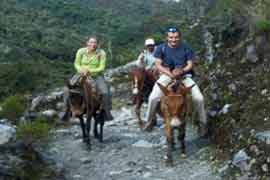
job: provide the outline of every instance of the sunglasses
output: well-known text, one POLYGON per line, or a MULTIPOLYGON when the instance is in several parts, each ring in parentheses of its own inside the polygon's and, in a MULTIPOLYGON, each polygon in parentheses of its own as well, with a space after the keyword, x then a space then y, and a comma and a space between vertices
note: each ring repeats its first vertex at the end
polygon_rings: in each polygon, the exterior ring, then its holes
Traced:
POLYGON ((176 28, 172 27, 170 28, 169 29, 168 27, 167 32, 174 32, 172 33, 177 32, 178 32, 180 31, 176 28))

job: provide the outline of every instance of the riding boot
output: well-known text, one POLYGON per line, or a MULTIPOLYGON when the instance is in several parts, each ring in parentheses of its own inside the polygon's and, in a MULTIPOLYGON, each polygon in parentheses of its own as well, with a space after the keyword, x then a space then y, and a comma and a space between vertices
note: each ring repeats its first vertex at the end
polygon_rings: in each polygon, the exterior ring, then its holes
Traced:
POLYGON ((110 110, 106 111, 105 109, 106 116, 106 120, 109 121, 113 120, 114 118, 111 113, 110 110))
POLYGON ((70 117, 71 117, 71 113, 69 109, 67 111, 66 109, 64 113, 60 118, 61 121, 65 121, 65 122, 69 121, 70 117))
POLYGON ((110 111, 111 109, 111 104, 110 97, 107 95, 103 95, 102 100, 103 105, 105 113, 105 119, 106 121, 110 121, 114 119, 110 111))
POLYGON ((137 100, 136 96, 133 96, 132 99, 132 103, 133 105, 136 104, 136 98, 137 100))
POLYGON ((152 118, 150 121, 150 122, 147 123, 144 130, 149 132, 153 130, 154 126, 158 125, 157 124, 157 119, 156 118, 152 118))
POLYGON ((209 134, 209 129, 207 125, 203 123, 200 123, 198 127, 198 133, 199 137, 204 138, 208 138, 209 134))
POLYGON ((60 118, 61 121, 69 121, 69 120, 71 116, 71 114, 69 102, 70 101, 69 96, 69 91, 68 87, 64 87, 64 91, 63 89, 64 93, 63 97, 64 105, 64 112, 62 116, 60 118))

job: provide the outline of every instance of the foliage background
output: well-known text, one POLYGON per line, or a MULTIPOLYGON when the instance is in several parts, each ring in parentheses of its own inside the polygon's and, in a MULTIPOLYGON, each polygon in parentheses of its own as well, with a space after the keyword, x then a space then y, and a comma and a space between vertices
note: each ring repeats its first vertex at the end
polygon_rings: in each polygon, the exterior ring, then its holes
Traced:
MULTIPOLYGON (((167 26, 174 25, 181 26, 184 32, 188 28, 188 24, 192 24, 193 17, 196 16, 196 11, 191 11, 190 6, 197 8, 201 5, 206 4, 207 1, 197 2, 193 0, 187 3, 178 4, 156 0, 151 0, 147 1, 141 0, 82 0, 78 1, 70 0, 1 0, 0 6, 0 99, 7 95, 16 93, 33 92, 49 88, 63 84, 65 79, 72 74, 74 57, 77 49, 83 46, 87 38, 93 34, 99 36, 101 45, 108 53, 108 67, 111 68, 126 63, 135 59, 143 47, 143 42, 145 38, 150 36, 155 38, 159 44, 163 40, 163 33, 167 26)), ((193 41, 200 41, 200 38, 191 37, 193 41)), ((195 45, 196 49, 201 48, 195 45)))

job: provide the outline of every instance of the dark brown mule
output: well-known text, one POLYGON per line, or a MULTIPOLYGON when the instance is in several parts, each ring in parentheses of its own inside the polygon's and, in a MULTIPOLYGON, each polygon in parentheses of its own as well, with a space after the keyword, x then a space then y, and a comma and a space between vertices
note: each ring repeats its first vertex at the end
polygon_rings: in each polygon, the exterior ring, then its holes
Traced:
POLYGON ((135 68, 137 69, 133 69, 130 73, 130 76, 132 80, 132 88, 133 100, 133 104, 135 104, 135 112, 138 119, 138 122, 141 129, 144 127, 144 124, 141 118, 140 111, 141 107, 143 103, 148 101, 148 96, 149 96, 151 92, 155 82, 157 78, 157 74, 156 76, 155 73, 150 70, 146 70, 143 68, 135 68))
POLYGON ((160 107, 161 113, 164 119, 167 141, 166 164, 170 166, 174 165, 173 164, 172 157, 172 150, 174 143, 174 138, 173 140, 174 134, 174 129, 178 129, 178 140, 181 142, 182 152, 181 156, 184 157, 186 156, 185 140, 185 135, 186 123, 187 115, 191 115, 190 108, 190 103, 187 95, 190 91, 191 89, 194 85, 190 87, 186 87, 182 84, 178 85, 174 90, 171 90, 165 87, 158 83, 158 84, 160 88, 164 94, 160 101, 160 107))
POLYGON ((80 119, 80 123, 82 131, 83 139, 83 141, 89 145, 90 148, 90 140, 91 120, 93 116, 95 120, 94 127, 94 135, 96 139, 97 137, 101 143, 103 140, 103 135, 104 117, 105 113, 101 105, 101 97, 97 93, 93 91, 93 89, 91 85, 87 80, 87 76, 82 76, 80 81, 77 87, 71 86, 69 83, 68 85, 70 97, 69 99, 70 109, 73 117, 76 117, 80 119), (83 116, 85 113, 87 118, 86 121, 86 125, 83 118, 83 116), (98 131, 98 123, 100 125, 99 134, 98 131))

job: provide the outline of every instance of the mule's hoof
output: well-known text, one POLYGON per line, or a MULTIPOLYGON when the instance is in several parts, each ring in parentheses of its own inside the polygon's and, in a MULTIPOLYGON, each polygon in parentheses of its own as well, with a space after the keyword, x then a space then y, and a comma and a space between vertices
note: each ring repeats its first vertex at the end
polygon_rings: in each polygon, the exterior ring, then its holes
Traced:
POLYGON ((165 159, 166 166, 169 167, 173 167, 173 161, 168 159, 166 161, 165 159))
POLYGON ((87 150, 91 150, 92 149, 91 146, 90 138, 89 140, 85 139, 83 139, 83 141, 85 144, 87 150))
POLYGON ((172 167, 173 166, 173 162, 171 157, 170 159, 167 155, 165 156, 164 157, 165 163, 167 167, 172 167))
POLYGON ((187 157, 186 153, 181 153, 181 158, 187 158, 187 157))
POLYGON ((172 150, 175 150, 176 148, 176 144, 173 140, 172 144, 171 148, 172 146, 172 150))
POLYGON ((84 138, 83 141, 85 143, 88 145, 90 145, 90 138, 84 138))
POLYGON ((98 139, 99 137, 100 136, 96 133, 94 133, 94 138, 98 139))
POLYGON ((92 148, 91 144, 88 144, 87 142, 86 147, 88 151, 89 149, 89 152, 92 148))
POLYGON ((114 118, 111 113, 108 113, 106 116, 106 121, 110 121, 114 120, 114 118))
POLYGON ((140 129, 142 129, 143 130, 145 126, 145 124, 142 120, 140 123, 139 121, 139 125, 140 129))
POLYGON ((148 125, 145 126, 144 131, 149 132, 151 132, 153 130, 153 126, 148 124, 148 125))
POLYGON ((103 138, 99 138, 99 142, 102 143, 103 143, 103 138))

